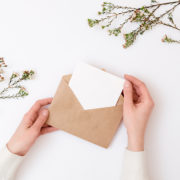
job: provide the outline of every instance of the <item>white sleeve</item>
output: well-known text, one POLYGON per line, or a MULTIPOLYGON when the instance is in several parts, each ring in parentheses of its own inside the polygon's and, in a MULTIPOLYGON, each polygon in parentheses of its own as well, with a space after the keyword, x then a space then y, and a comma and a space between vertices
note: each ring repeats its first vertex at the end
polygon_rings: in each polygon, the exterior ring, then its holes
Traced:
POLYGON ((23 156, 19 156, 12 153, 8 150, 6 146, 0 151, 0 180, 14 180, 16 172, 20 164, 24 158, 23 156))
POLYGON ((122 175, 121 180, 149 180, 147 173, 147 171, 145 159, 145 153, 144 151, 140 152, 134 152, 127 150, 126 149, 124 156, 122 171, 122 175))

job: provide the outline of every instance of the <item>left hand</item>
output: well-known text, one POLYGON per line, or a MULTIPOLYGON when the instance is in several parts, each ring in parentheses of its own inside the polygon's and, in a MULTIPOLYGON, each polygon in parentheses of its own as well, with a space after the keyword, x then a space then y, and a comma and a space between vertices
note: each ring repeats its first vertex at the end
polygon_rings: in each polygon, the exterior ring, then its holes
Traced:
POLYGON ((44 134, 57 130, 56 128, 46 125, 45 122, 47 121, 49 114, 49 113, 48 109, 44 108, 44 106, 49 104, 52 102, 52 98, 48 98, 46 99, 38 100, 26 114, 25 114, 23 119, 16 131, 9 141, 7 145, 7 147, 9 150, 11 152, 18 155, 23 156, 27 153, 36 140, 40 135, 44 134))

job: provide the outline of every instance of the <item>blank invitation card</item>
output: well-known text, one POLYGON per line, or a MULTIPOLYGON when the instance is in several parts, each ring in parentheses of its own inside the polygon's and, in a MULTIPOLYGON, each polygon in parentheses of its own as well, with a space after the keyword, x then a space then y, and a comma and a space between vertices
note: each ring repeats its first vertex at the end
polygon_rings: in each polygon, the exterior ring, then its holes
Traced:
POLYGON ((81 63, 77 64, 72 75, 69 85, 71 89, 84 109, 88 109, 101 108, 115 106, 120 96, 123 89, 124 79, 117 76, 111 74, 88 64, 81 62, 81 63))

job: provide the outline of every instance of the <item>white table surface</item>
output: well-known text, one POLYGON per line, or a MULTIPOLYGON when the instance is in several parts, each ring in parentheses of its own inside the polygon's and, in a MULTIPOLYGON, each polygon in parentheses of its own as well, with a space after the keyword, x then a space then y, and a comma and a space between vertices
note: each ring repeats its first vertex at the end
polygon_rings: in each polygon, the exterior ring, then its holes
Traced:
MULTIPOLYGON (((23 115, 37 99, 53 96, 60 80, 63 74, 72 73, 73 68, 78 61, 84 61, 102 68, 104 68, 113 73, 121 76, 125 73, 133 74, 147 83, 156 105, 148 126, 146 137, 146 147, 149 171, 152 180, 176 180, 180 179, 179 167, 180 157, 180 145, 179 141, 180 137, 180 111, 179 107, 180 93, 180 85, 179 81, 180 73, 180 46, 164 44, 160 40, 165 33, 174 37, 180 37, 178 32, 165 27, 159 26, 139 37, 134 46, 126 50, 122 48, 123 39, 109 36, 99 28, 94 28, 90 29, 87 24, 87 18, 95 16, 100 7, 102 1, 92 0, 87 1, 83 0, 70 1, 64 0, 33 0, 29 1, 17 0, 11 0, 7 1, 0 1, 0 56, 4 56, 9 67, 8 72, 33 68, 37 73, 36 79, 25 83, 30 93, 27 98, 16 100, 0 100, 0 147, 2 147, 8 140, 21 120, 23 115)), ((22 165, 17 176, 17 180, 47 180, 51 179, 56 180, 72 180, 76 179, 81 180, 120 180, 122 158, 127 142, 126 130, 122 125, 109 149, 104 149, 61 131, 40 137, 27 156, 22 165)), ((134 6, 142 5, 150 1, 144 0, 138 3, 132 0, 127 1, 123 0, 117 2, 124 4, 134 6)), ((180 24, 179 7, 176 13, 176 21, 180 24)))

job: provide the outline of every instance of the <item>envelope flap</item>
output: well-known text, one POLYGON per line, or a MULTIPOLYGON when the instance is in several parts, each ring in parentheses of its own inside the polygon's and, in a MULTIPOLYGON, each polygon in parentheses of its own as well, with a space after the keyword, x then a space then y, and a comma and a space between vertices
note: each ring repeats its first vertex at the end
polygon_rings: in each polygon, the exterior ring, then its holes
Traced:
POLYGON ((72 75, 67 75, 63 76, 59 87, 57 91, 55 96, 57 97, 53 98, 57 100, 59 104, 60 100, 61 102, 65 107, 67 104, 68 108, 70 104, 73 104, 74 107, 80 110, 83 110, 83 108, 78 100, 71 89, 68 84, 70 80, 71 76, 72 75))
POLYGON ((67 74, 69 75, 65 75, 61 78, 68 84, 69 84, 69 82, 72 76, 71 74, 67 74))

